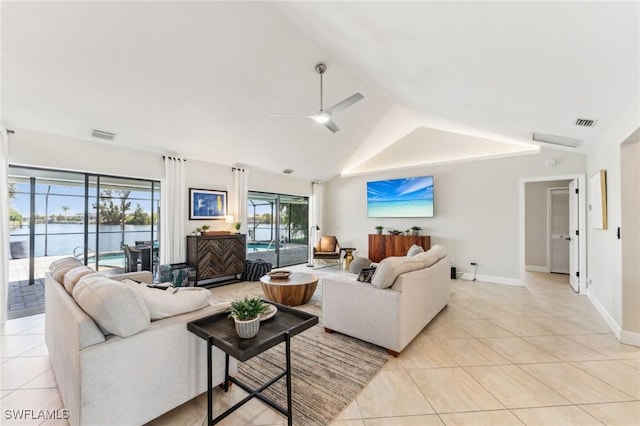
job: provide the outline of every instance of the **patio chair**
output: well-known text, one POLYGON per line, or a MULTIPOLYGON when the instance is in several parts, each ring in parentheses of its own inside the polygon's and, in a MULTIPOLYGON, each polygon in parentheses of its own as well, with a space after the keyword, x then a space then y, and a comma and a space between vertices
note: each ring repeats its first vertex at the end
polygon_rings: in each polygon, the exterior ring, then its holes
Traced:
POLYGON ((141 267, 141 260, 137 253, 134 255, 128 245, 124 244, 123 248, 125 256, 125 272, 134 272, 139 270, 139 264, 141 267))

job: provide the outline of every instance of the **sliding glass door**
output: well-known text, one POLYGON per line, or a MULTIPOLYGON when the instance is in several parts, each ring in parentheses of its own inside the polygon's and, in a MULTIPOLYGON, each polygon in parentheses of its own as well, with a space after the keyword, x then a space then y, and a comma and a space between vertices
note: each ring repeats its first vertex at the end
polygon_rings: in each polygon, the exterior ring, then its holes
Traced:
POLYGON ((9 172, 10 236, 11 259, 10 266, 11 281, 27 281, 32 285, 36 279, 41 279, 52 261, 65 256, 74 256, 98 270, 124 268, 123 245, 154 245, 158 240, 158 213, 160 197, 160 185, 157 181, 11 166, 9 172))
POLYGON ((248 195, 248 232, 247 259, 262 259, 271 263, 276 267, 280 267, 303 263, 307 263, 308 243, 308 197, 250 191, 248 195))

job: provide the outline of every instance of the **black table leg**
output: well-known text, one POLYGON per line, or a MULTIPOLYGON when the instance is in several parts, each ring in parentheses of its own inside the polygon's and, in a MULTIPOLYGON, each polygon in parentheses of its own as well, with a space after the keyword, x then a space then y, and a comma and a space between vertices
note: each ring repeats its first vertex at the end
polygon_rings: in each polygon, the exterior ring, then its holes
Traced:
POLYGON ((286 349, 286 376, 287 398, 288 426, 292 426, 293 422, 292 398, 291 391, 291 366, 290 343, 290 333, 286 331, 285 335, 286 349))
MULTIPOLYGON (((213 384, 213 380, 212 373, 213 375, 212 366, 212 348, 213 344, 212 339, 209 339, 207 343, 208 350, 207 353, 207 365, 208 377, 207 381, 208 413, 208 420, 207 425, 210 426, 212 425, 213 415, 213 404, 212 400, 213 396, 213 390, 212 388, 213 384)), ((225 376, 226 379, 226 373, 225 376)))

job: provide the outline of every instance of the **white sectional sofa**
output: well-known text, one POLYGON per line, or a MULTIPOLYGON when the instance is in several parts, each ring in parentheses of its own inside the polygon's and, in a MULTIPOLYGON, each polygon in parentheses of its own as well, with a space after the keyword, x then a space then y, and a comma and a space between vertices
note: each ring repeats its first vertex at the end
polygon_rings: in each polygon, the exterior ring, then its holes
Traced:
MULTIPOLYGON (((104 333, 93 318, 80 307, 72 295, 78 291, 70 293, 65 287, 73 287, 68 279, 80 274, 82 268, 77 267, 70 271, 53 270, 45 275, 45 338, 59 390, 71 425, 141 425, 206 391, 207 383, 207 357, 206 342, 187 330, 187 322, 224 310, 222 304, 212 305, 190 312, 153 321, 147 319, 143 329, 125 337, 104 333)), ((221 384, 224 380, 225 357, 223 351, 213 348, 213 384, 221 384)), ((109 277, 115 279, 131 278, 138 281, 151 282, 151 273, 142 272, 109 277)), ((237 361, 230 359, 230 375, 236 375, 237 361)), ((77 280, 87 279, 90 275, 77 280)))
POLYGON ((412 257, 394 257, 383 259, 378 266, 371 283, 365 283, 346 278, 326 278, 322 279, 323 299, 323 325, 326 331, 336 331, 386 348, 392 355, 397 356, 430 321, 447 305, 450 299, 450 263, 443 246, 435 245, 431 250, 412 257))

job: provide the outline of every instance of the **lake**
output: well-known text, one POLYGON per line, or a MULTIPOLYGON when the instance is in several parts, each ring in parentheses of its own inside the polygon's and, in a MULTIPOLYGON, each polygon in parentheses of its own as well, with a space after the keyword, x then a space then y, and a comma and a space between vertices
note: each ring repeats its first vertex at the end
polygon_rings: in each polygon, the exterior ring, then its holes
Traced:
MULTIPOLYGON (((59 224, 35 224, 35 257, 65 255, 73 254, 74 249, 84 246, 84 224, 59 224), (45 227, 47 234, 45 239, 45 227), (47 246, 45 252, 45 241, 47 246)), ((121 250, 121 244, 123 237, 120 225, 101 225, 99 238, 100 252, 117 251, 121 250)), ((124 225, 124 244, 135 245, 135 241, 151 241, 151 225, 124 225)), ((14 229, 10 233, 10 241, 29 241, 29 226, 14 229)), ((90 224, 89 248, 95 250, 96 241, 95 224, 90 224)), ((158 229, 154 226, 154 232, 157 236, 158 229)))

